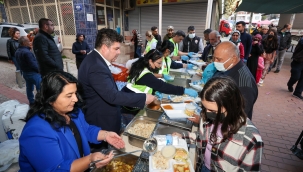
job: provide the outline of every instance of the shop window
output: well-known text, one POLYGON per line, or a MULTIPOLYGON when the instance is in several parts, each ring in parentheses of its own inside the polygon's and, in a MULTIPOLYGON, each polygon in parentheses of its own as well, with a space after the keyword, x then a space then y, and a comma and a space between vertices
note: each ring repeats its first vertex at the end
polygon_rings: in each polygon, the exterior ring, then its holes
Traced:
POLYGON ((121 27, 121 21, 120 14, 120 10, 118 9, 114 9, 115 23, 115 28, 117 26, 121 27))
POLYGON ((112 0, 106 0, 106 5, 108 6, 112 6, 112 0))
POLYGON ((96 9, 97 23, 99 25, 105 25, 105 20, 104 7, 98 6, 96 7, 97 11, 96 9))
POLYGON ((112 29, 116 28, 114 26, 114 22, 113 19, 114 21, 113 16, 113 9, 108 7, 106 9, 107 18, 107 22, 108 28, 112 29))
POLYGON ((116 7, 120 8, 120 0, 115 0, 114 3, 114 7, 116 7))
POLYGON ((105 0, 96 0, 96 3, 103 4, 104 4, 105 0))

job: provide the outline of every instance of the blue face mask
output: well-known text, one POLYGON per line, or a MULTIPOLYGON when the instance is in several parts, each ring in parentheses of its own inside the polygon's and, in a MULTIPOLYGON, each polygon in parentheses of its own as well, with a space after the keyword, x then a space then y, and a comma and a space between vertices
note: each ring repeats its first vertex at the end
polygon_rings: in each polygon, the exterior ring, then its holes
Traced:
MULTIPOLYGON (((206 115, 207 119, 212 120, 210 121, 214 121, 216 119, 217 115, 217 113, 215 112, 206 112, 206 115)), ((225 119, 225 115, 226 114, 222 113, 220 115, 220 121, 224 120, 225 119)))

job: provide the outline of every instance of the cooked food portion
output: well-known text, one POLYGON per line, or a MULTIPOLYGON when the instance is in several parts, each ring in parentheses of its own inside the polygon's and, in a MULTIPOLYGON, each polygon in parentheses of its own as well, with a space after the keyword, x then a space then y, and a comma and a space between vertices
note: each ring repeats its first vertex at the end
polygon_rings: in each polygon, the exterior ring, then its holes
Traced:
POLYGON ((185 149, 181 148, 176 148, 176 152, 174 158, 175 160, 180 161, 186 161, 188 158, 188 153, 185 149))
POLYGON ((162 156, 168 159, 170 159, 174 157, 176 150, 176 148, 174 146, 170 145, 168 146, 164 146, 161 151, 162 152, 162 156))
POLYGON ((102 167, 101 172, 132 172, 132 171, 134 167, 134 165, 130 165, 125 163, 121 161, 116 160, 112 160, 110 163, 103 168, 102 167))
POLYGON ((175 164, 173 165, 174 171, 175 172, 190 172, 189 167, 189 165, 187 164, 175 164))
POLYGON ((182 102, 183 100, 183 96, 176 96, 172 98, 172 101, 175 102, 182 102))
POLYGON ((170 105, 165 105, 162 107, 166 110, 173 110, 173 107, 170 105))
POLYGON ((141 123, 137 123, 133 125, 133 126, 129 128, 128 132, 131 134, 139 136, 146 138, 149 138, 154 129, 156 125, 155 123, 147 122, 139 122, 141 123))
POLYGON ((165 170, 169 168, 169 160, 163 157, 160 151, 159 151, 155 153, 152 158, 153 167, 156 169, 161 170, 165 170))

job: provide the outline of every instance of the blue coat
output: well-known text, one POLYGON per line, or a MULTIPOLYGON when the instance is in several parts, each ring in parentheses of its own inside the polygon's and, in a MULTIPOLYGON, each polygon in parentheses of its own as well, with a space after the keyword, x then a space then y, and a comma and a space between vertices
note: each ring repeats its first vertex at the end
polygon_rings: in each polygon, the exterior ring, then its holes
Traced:
MULTIPOLYGON (((27 122, 23 130, 19 140, 20 144, 20 151, 19 160, 20 172, 37 171, 70 171, 71 166, 72 162, 80 157, 78 147, 75 139, 69 127, 61 127, 58 131, 54 130, 50 124, 46 121, 37 115, 36 115, 27 122)), ((79 118, 72 118, 75 124, 78 128, 82 141, 84 156, 89 155, 90 153, 90 148, 88 142, 94 143, 96 144, 100 143, 97 139, 98 132, 102 129, 101 128, 87 124, 85 120, 82 111, 80 111, 78 117, 79 118)))
POLYGON ((78 81, 82 84, 84 92, 84 97, 86 104, 86 108, 84 109, 85 117, 86 121, 90 124, 98 126, 105 130, 109 131, 113 131, 119 134, 121 125, 121 106, 133 107, 144 108, 146 99, 146 95, 138 93, 126 93, 118 90, 118 89, 109 68, 104 60, 96 50, 92 50, 83 61, 78 71, 78 81))
POLYGON ((19 46, 19 47, 15 53, 15 56, 20 66, 20 69, 24 72, 32 72, 39 73, 39 70, 38 63, 33 53, 31 52, 29 47, 21 46, 19 46))

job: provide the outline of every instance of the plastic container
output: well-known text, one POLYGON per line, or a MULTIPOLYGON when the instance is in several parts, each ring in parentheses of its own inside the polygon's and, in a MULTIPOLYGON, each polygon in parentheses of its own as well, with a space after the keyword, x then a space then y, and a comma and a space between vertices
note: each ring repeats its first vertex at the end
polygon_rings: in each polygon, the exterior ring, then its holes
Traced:
POLYGON ((113 64, 112 65, 114 66, 121 69, 122 72, 118 74, 113 74, 112 72, 112 75, 115 81, 127 82, 125 81, 127 81, 128 73, 128 69, 125 67, 113 64))
POLYGON ((176 150, 176 148, 174 146, 170 145, 166 146, 164 146, 161 151, 162 156, 167 159, 171 159, 175 156, 176 150))
POLYGON ((196 106, 191 103, 188 103, 185 107, 185 114, 189 116, 193 116, 195 114, 196 106))

